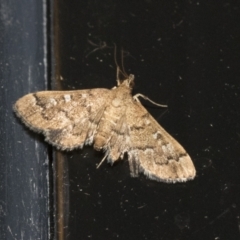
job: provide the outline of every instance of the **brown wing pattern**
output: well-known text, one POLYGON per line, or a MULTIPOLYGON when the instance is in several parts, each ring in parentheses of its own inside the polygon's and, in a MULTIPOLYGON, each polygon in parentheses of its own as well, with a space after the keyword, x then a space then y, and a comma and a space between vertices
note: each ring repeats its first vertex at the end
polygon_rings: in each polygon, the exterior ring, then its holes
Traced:
POLYGON ((84 144, 92 144, 94 135, 98 124, 104 112, 106 101, 111 94, 111 90, 105 89, 93 89, 89 90, 65 91, 44 91, 26 95, 18 100, 14 106, 14 109, 16 113, 27 126, 34 131, 42 133, 45 135, 47 141, 61 150, 71 150, 75 148, 82 148, 84 144))
POLYGON ((128 155, 131 175, 135 177, 141 172, 151 179, 168 182, 183 182, 194 178, 196 173, 195 168, 190 157, 181 145, 163 129, 139 102, 134 102, 127 110, 127 121, 129 125, 130 144, 129 145, 128 155))

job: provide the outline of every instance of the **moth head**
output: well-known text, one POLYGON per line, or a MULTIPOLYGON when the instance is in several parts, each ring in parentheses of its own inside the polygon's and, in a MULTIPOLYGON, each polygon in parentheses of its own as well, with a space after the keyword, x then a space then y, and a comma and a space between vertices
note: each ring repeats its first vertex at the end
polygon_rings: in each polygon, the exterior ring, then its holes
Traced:
POLYGON ((117 80, 118 86, 121 86, 119 85, 127 87, 131 89, 134 87, 134 76, 135 75, 131 74, 124 80, 117 80))

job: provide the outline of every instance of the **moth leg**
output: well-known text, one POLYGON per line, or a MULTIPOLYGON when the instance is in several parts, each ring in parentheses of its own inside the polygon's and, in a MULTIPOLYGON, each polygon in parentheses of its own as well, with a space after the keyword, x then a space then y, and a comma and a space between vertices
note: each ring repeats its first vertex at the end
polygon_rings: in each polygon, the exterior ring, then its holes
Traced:
POLYGON ((153 101, 146 96, 142 94, 139 93, 135 95, 134 94, 133 98, 135 101, 140 102, 139 97, 141 97, 146 100, 157 106, 162 107, 167 107, 167 105, 165 105, 159 104, 153 101))
POLYGON ((139 167, 140 167, 139 160, 130 152, 129 151, 128 156, 129 165, 130 173, 131 177, 138 177, 139 175, 140 170, 139 167))
POLYGON ((105 155, 103 158, 99 164, 98 164, 96 168, 98 169, 102 164, 105 160, 108 155, 107 151, 105 155))

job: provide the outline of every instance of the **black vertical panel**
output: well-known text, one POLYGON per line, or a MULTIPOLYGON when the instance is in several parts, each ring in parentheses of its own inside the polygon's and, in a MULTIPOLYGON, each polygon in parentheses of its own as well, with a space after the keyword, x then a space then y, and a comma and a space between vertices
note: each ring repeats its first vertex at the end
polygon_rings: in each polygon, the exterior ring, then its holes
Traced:
POLYGON ((30 92, 46 89, 48 80, 47 73, 47 56, 46 25, 47 21, 46 14, 46 1, 30 0, 1 0, 0 3, 0 239, 49 239, 49 228, 50 224, 49 211, 49 164, 47 152, 47 147, 38 136, 29 131, 22 125, 13 112, 12 107, 15 101, 20 97, 30 92))

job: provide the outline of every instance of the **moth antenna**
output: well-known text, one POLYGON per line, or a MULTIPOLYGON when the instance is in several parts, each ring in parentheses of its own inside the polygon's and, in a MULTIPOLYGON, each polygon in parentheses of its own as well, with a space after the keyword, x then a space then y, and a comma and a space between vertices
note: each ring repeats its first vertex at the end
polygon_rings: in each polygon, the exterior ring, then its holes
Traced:
POLYGON ((114 61, 117 69, 116 73, 116 77, 117 85, 120 85, 121 83, 120 76, 119 78, 120 74, 121 71, 117 61, 117 56, 116 58, 117 54, 117 48, 115 42, 114 45, 114 61))
POLYGON ((108 154, 107 152, 101 161, 97 166, 97 170, 99 168, 104 161, 108 155, 108 154))
POLYGON ((124 65, 124 59, 123 52, 124 52, 122 47, 121 54, 121 63, 122 69, 122 73, 127 79, 128 77, 128 75, 125 70, 124 65))
MULTIPOLYGON (((123 65, 123 61, 122 64, 123 71, 121 70, 117 61, 117 48, 115 42, 114 44, 114 61, 117 68, 116 76, 117 84, 118 85, 120 85, 122 81, 120 79, 120 74, 121 74, 126 78, 128 78, 128 75, 125 71, 123 65)), ((122 56, 122 62, 123 60, 123 54, 122 56)))
POLYGON ((117 48, 115 42, 114 44, 114 61, 117 68, 119 68, 119 66, 117 60, 117 48))
POLYGON ((120 74, 120 70, 119 66, 117 66, 116 77, 118 87, 121 83, 119 76, 120 74))
POLYGON ((137 100, 135 101, 140 102, 138 98, 141 97, 146 100, 157 106, 162 107, 169 107, 166 105, 159 104, 153 101, 146 96, 142 94, 139 93, 133 96, 134 100, 137 100))

